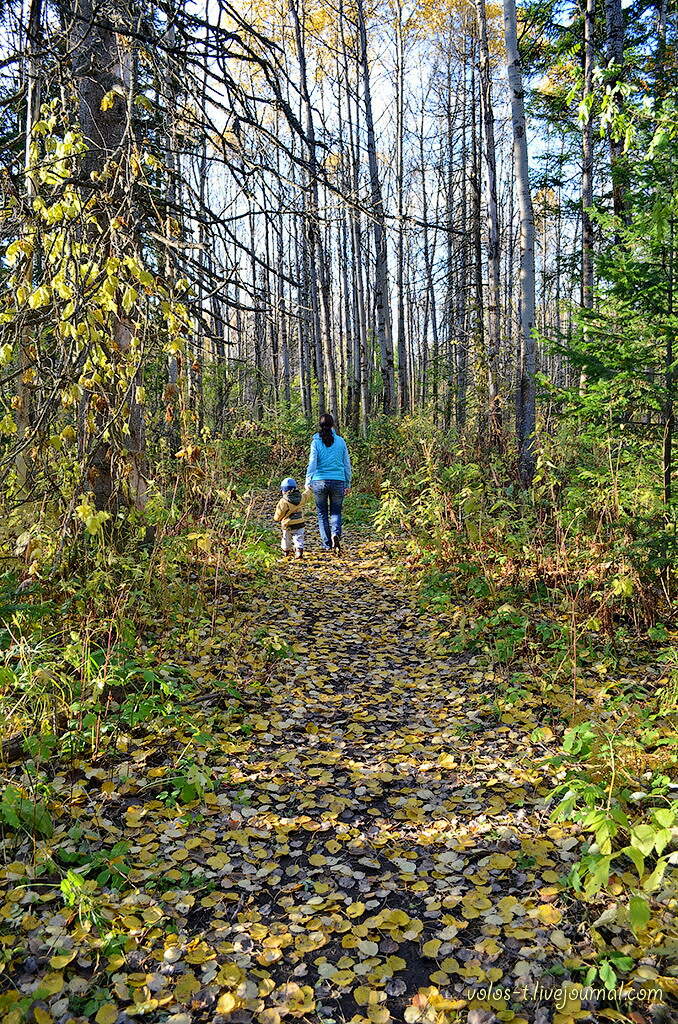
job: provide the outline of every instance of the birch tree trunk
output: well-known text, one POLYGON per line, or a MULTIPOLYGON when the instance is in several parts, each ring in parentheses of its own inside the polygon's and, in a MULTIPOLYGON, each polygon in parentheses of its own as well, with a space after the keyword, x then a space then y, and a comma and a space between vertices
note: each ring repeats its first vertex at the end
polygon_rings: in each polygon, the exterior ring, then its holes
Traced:
POLYGON ((405 320, 404 251, 404 69, 403 13, 401 0, 398 0, 396 14, 396 51, 397 55, 396 74, 396 183, 398 210, 397 243, 397 340, 398 362, 398 406, 401 417, 410 411, 410 388, 408 370, 408 353, 405 320))
POLYGON ((536 409, 534 318, 535 314, 535 240, 534 217, 530 187, 523 84, 517 38, 517 20, 515 0, 503 0, 508 79, 510 92, 515 176, 520 224, 520 343, 516 403, 520 477, 523 486, 528 486, 533 478, 536 460, 535 451, 536 409))

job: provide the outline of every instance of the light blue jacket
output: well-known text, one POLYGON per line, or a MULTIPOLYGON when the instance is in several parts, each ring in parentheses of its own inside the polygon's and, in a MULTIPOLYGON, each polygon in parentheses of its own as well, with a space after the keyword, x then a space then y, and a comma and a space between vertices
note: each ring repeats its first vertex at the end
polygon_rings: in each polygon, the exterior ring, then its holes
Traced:
POLYGON ((317 433, 313 436, 306 475, 306 487, 310 486, 314 482, 324 480, 342 480, 349 488, 352 477, 352 469, 347 447, 343 438, 333 431, 334 441, 331 446, 326 446, 317 433))

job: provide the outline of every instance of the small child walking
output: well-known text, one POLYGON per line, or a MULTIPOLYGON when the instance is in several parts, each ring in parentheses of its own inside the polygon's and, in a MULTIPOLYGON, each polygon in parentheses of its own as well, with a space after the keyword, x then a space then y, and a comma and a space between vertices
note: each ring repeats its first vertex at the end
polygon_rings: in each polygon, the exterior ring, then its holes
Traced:
POLYGON ((274 515, 274 521, 279 522, 282 529, 281 549, 286 557, 291 557, 293 548, 295 558, 303 558, 304 554, 305 526, 305 518, 302 510, 307 501, 313 496, 311 489, 307 487, 302 494, 299 490, 296 482, 293 478, 289 477, 283 480, 280 486, 282 496, 277 504, 274 515))

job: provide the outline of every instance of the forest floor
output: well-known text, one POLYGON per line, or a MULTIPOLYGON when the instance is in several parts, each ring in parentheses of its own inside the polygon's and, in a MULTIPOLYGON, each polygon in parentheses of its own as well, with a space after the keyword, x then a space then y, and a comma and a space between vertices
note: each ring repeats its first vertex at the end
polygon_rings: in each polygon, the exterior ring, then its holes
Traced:
MULTIPOLYGON (((234 649, 229 632, 246 626, 256 643, 267 645, 274 667, 261 698, 252 700, 245 718, 219 714, 220 690, 153 729, 132 730, 101 758, 78 762, 51 783, 70 810, 51 839, 39 840, 45 856, 57 843, 73 852, 73 867, 59 886, 58 877, 32 875, 24 857, 2 869, 10 887, 0 932, 17 931, 21 948, 12 981, 23 1001, 3 1019, 47 1024, 76 1018, 112 1024, 139 1019, 184 1024, 302 1019, 311 1022, 446 1022, 540 1024, 603 1019, 662 1020, 645 1005, 631 1005, 615 1018, 614 1001, 602 992, 578 993, 571 966, 591 958, 591 931, 581 922, 581 908, 557 883, 577 858, 582 837, 572 826, 551 823, 543 800, 550 787, 541 740, 531 738, 538 721, 529 702, 507 713, 494 703, 499 682, 490 666, 444 649, 450 623, 421 608, 408 576, 374 536, 348 528, 345 552, 337 558, 310 548, 304 561, 283 561, 266 571, 265 586, 247 594, 215 585, 210 639, 197 637, 194 654, 183 653, 209 679, 236 663, 246 671, 252 648, 234 649), (117 876, 119 885, 97 885, 91 863, 117 876), (189 787, 178 802, 175 787, 189 787)), ((171 638, 158 637, 157 649, 172 658, 171 638)), ((15 941, 0 935, 7 953, 15 941)))

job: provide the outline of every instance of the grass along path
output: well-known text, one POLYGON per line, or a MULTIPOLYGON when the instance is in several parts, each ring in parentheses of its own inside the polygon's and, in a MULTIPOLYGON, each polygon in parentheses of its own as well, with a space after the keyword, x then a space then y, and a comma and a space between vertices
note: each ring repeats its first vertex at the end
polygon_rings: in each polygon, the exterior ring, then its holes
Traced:
MULTIPOLYGON (((192 779, 197 798, 173 804, 167 782, 187 737, 179 726, 163 747, 133 741, 116 766, 93 766, 61 781, 75 793, 77 831, 71 848, 100 850, 102 866, 121 871, 116 888, 89 875, 83 886, 70 874, 73 891, 30 874, 25 864, 8 865, 4 933, 16 928, 23 946, 11 981, 31 1019, 39 1024, 83 1018, 105 1024, 139 1019, 177 1023, 303 1020, 310 1022, 487 1022, 497 1020, 542 1024, 604 1019, 586 1008, 607 1003, 600 995, 584 1005, 576 993, 543 993, 580 973, 562 966, 596 962, 590 931, 579 926, 581 907, 562 895, 557 881, 577 857, 580 837, 549 821, 542 802, 549 785, 537 760, 547 752, 529 738, 535 724, 529 707, 500 715, 492 704, 497 684, 493 672, 461 656, 441 652, 442 621, 420 610, 411 584, 386 557, 381 544, 348 530, 346 553, 339 559, 311 550, 304 562, 284 562, 270 571, 267 588, 254 596, 240 614, 281 655, 268 698, 242 723, 222 721, 192 779)), ((216 623, 233 614, 222 594, 214 610, 216 623)), ((5 1002, 7 1022, 22 1020, 18 1002, 5 1002)), ((45 856, 60 836, 41 842, 45 856)), ((192 723, 202 721, 196 704, 192 723)))

